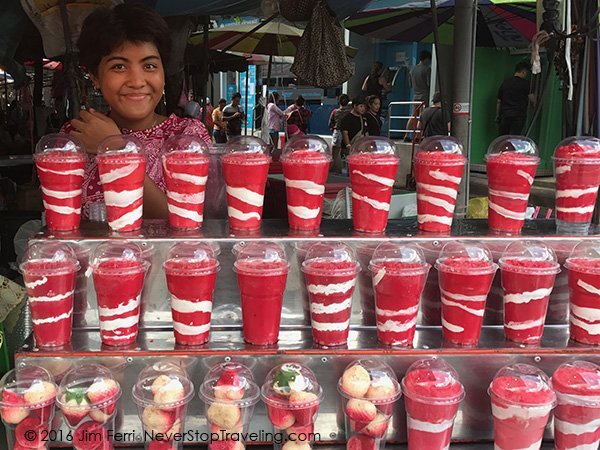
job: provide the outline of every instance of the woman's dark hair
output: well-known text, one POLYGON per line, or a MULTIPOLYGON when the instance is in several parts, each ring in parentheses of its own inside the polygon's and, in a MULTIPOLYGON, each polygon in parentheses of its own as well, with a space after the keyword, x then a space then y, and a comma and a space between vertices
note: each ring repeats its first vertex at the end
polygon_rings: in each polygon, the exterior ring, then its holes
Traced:
POLYGON ((364 96, 359 95, 359 96, 354 97, 352 100, 352 106, 364 105, 368 105, 364 96))
POLYGON ((101 59, 126 42, 152 42, 157 48, 164 66, 167 63, 171 46, 170 31, 166 22, 157 12, 146 6, 139 4, 118 4, 113 8, 100 8, 93 11, 84 21, 78 43, 80 63, 91 73, 96 76, 101 59))
POLYGON ((304 96, 300 95, 296 98, 295 104, 300 107, 304 106, 305 102, 304 96))
POLYGON ((219 106, 221 104, 227 104, 227 102, 225 98, 221 98, 218 102, 219 106))
POLYGON ((372 96, 368 96, 366 99, 367 104, 369 107, 372 106, 376 99, 377 100, 381 100, 379 96, 375 95, 370 95, 372 96))
POLYGON ((341 94, 339 97, 339 104, 342 106, 347 106, 350 101, 350 99, 348 95, 346 94, 341 94))

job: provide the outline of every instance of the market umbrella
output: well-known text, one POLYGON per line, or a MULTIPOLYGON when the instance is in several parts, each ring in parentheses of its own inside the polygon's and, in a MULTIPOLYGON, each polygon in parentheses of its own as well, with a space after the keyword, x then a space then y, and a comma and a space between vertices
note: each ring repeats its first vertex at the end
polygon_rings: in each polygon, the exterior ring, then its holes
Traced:
MULTIPOLYGON (((387 40, 410 42, 433 42, 433 14, 429 0, 412 1, 402 0, 373 0, 364 10, 352 16, 345 21, 345 26, 351 31, 361 35, 387 40)), ((476 45, 482 47, 493 47, 502 48, 506 47, 527 48, 536 32, 536 0, 509 1, 505 0, 479 0, 477 14, 476 45)), ((440 44, 453 44, 454 13, 454 0, 436 0, 437 8, 440 44)))
MULTIPOLYGON (((210 73, 227 72, 229 71, 246 72, 248 68, 248 61, 244 56, 236 55, 227 52, 223 52, 216 50, 209 50, 208 68, 210 73)), ((206 63, 205 55, 203 50, 201 47, 188 44, 185 50, 185 63, 190 66, 195 66, 199 67, 206 63)))

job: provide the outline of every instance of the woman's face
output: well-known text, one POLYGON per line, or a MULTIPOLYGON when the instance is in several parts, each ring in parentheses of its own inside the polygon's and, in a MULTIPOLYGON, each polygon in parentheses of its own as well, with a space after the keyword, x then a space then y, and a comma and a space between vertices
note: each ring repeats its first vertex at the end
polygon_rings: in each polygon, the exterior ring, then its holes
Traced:
POLYGON ((94 84, 102 93, 104 98, 111 108, 111 117, 116 120, 120 120, 126 124, 138 122, 154 118, 154 110, 161 98, 164 90, 164 69, 158 50, 152 42, 126 42, 100 61, 97 75, 91 77, 94 84))
POLYGON ((370 107, 371 111, 377 113, 379 112, 381 107, 381 103, 380 99, 374 99, 371 104, 370 107))

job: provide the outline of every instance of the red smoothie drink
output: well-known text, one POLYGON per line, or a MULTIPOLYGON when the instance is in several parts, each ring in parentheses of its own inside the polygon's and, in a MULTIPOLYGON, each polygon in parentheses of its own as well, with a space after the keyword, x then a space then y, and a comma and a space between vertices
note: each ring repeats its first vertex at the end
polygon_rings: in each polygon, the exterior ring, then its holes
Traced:
POLYGON ((83 148, 79 142, 68 134, 52 134, 43 137, 36 146, 35 163, 41 186, 46 224, 50 231, 68 231, 78 229, 80 224, 82 186, 86 159, 83 148))
POLYGON ((366 136, 354 144, 348 158, 349 173, 352 191, 352 218, 355 231, 371 233, 383 233, 386 229, 393 187, 400 159, 396 155, 396 145, 391 141, 382 137, 374 137, 366 136))
POLYGON ((592 137, 572 137, 564 140, 558 145, 553 156, 556 176, 556 219, 558 232, 575 233, 584 233, 588 231, 594 209, 600 181, 600 139, 592 137))
POLYGON ((103 344, 111 346, 120 346, 132 344, 136 340, 139 320, 141 294, 148 263, 143 259, 141 249, 136 244, 128 242, 118 243, 107 242, 98 245, 94 252, 92 259, 92 270, 97 299, 100 324, 100 335, 103 344))
POLYGON ((305 277, 310 305, 312 333, 314 342, 320 345, 329 346, 346 345, 348 337, 353 293, 359 268, 351 248, 343 243, 319 243, 310 247, 302 267, 305 277))
POLYGON ((171 295, 171 304, 174 332, 176 343, 182 345, 201 345, 208 342, 209 336, 213 296, 219 264, 210 245, 203 243, 183 242, 174 245, 170 250, 164 266, 168 289, 171 295))
POLYGON ((492 230, 514 233, 520 233, 523 225, 531 187, 540 160, 538 150, 533 141, 525 137, 513 136, 501 136, 491 143, 486 157, 489 194, 488 226, 492 230))
POLYGON ((103 190, 109 226, 113 231, 135 231, 141 229, 143 206, 143 190, 146 171, 146 161, 142 151, 142 144, 132 136, 121 135, 109 137, 100 143, 97 158, 100 180, 103 190))
POLYGON ((266 153, 267 148, 263 141, 257 138, 249 137, 237 137, 229 141, 227 145, 227 151, 222 160, 223 174, 226 186, 228 211, 230 227, 239 230, 256 230, 260 228, 266 183, 269 166, 269 158, 266 153))
POLYGON ((527 344, 538 344, 542 337, 550 293, 551 293, 556 275, 561 269, 556 261, 556 256, 553 251, 541 242, 531 241, 516 241, 508 246, 499 262, 501 273, 501 278, 504 295, 504 332, 507 339, 515 342, 527 344))
POLYGON ((498 450, 505 450, 540 449, 545 428, 552 410, 556 403, 556 395, 550 386, 547 375, 537 368, 526 364, 515 364, 503 368, 497 373, 488 390, 491 399, 492 411, 494 419, 494 448, 498 450))
POLYGON ((79 266, 76 256, 71 248, 65 244, 54 242, 39 242, 29 246, 25 253, 20 267, 29 299, 35 341, 37 346, 42 347, 62 346, 71 343, 73 305, 76 277, 79 266))
POLYGON ((169 214, 169 223, 171 227, 178 229, 195 229, 202 226, 206 185, 210 161, 206 144, 195 136, 177 135, 168 139, 163 146, 164 153, 162 160, 169 214))
POLYGON ((419 301, 425 282, 429 268, 421 251, 415 246, 384 242, 375 251, 369 267, 373 277, 373 287, 375 294, 375 300, 378 338, 380 342, 386 345, 411 346, 415 334, 419 301))
POLYGON ((493 262, 491 254, 483 245, 455 242, 451 242, 445 245, 436 264, 438 270, 442 309, 442 328, 444 340, 454 344, 470 346, 477 345, 481 330, 486 301, 497 266, 493 262))
POLYGON ((309 136, 303 135, 291 139, 284 148, 281 158, 286 188, 288 218, 290 229, 313 230, 320 227, 323 199, 331 158, 331 152, 326 142, 317 136, 309 136))
POLYGON ((250 344, 259 345, 268 345, 275 344, 278 340, 283 298, 289 266, 282 248, 277 243, 261 242, 253 242, 240 249, 234 267, 237 274, 241 300, 244 340, 250 344))
POLYGON ((562 364, 554 373, 551 380, 551 384, 557 396, 557 405, 554 411, 554 437, 556 450, 583 449, 597 449, 600 443, 600 366, 582 360, 562 364))
POLYGON ((422 231, 448 233, 451 228, 458 190, 462 177, 465 161, 462 145, 454 138, 443 136, 434 136, 424 139, 421 143, 414 159, 415 175, 417 191, 417 211, 418 229, 422 231))
POLYGON ((454 368, 441 359, 433 358, 415 362, 411 365, 402 381, 402 391, 404 395, 407 414, 408 442, 408 450, 444 450, 449 447, 455 418, 461 401, 465 395, 463 387, 454 368))

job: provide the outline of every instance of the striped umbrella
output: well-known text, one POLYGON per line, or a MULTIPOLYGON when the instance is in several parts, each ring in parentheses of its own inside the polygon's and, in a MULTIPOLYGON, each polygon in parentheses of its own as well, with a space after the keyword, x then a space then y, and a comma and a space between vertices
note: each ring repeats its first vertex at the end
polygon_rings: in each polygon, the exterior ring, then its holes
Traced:
MULTIPOLYGON (((372 0, 366 8, 345 21, 346 28, 358 34, 379 39, 409 42, 433 42, 433 15, 429 0, 372 0)), ((476 45, 482 47, 495 47, 500 48, 509 47, 526 48, 536 32, 536 0, 511 1, 507 0, 478 0, 477 15, 476 45)), ((439 28, 440 44, 453 44, 454 13, 454 0, 436 0, 439 28)))

